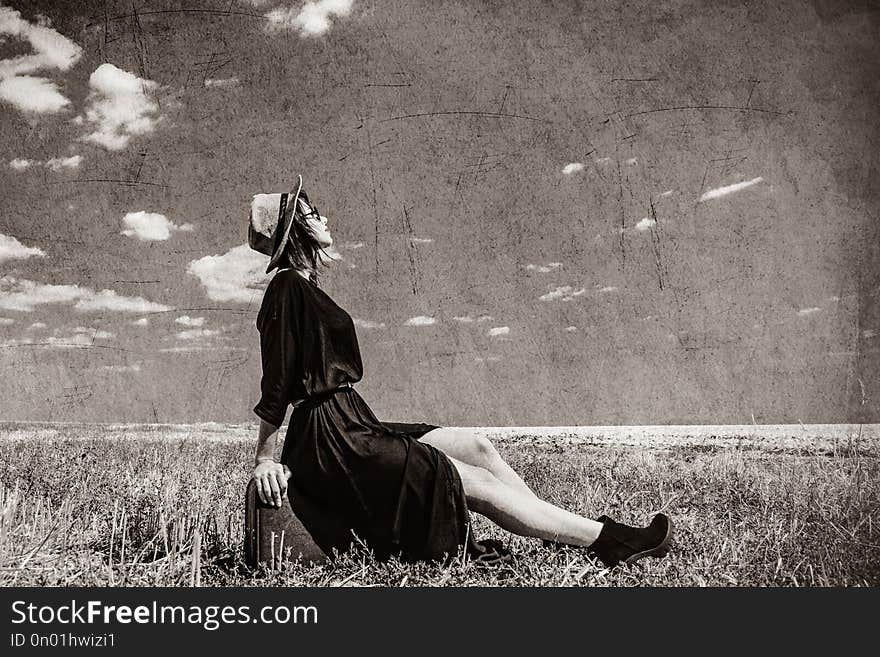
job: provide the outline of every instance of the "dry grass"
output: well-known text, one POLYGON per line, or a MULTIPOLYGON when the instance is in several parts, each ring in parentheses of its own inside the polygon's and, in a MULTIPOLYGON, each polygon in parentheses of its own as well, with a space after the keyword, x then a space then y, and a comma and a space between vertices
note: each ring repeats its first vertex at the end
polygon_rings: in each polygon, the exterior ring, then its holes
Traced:
POLYGON ((541 445, 507 440, 499 446, 504 455, 540 495, 571 510, 594 517, 604 512, 625 521, 642 522, 661 509, 673 517, 678 527, 676 547, 669 557, 608 571, 580 550, 547 551, 538 541, 510 535, 475 515, 476 535, 500 537, 515 550, 515 563, 492 570, 459 561, 448 567, 432 564, 375 563, 365 551, 344 556, 331 565, 290 564, 276 571, 249 572, 242 564, 243 497, 254 440, 211 440, 157 437, 146 440, 115 440, 102 433, 73 428, 53 436, 0 438, 0 585, 58 585, 195 586, 253 585, 564 586, 647 585, 684 586, 776 585, 809 586, 876 585, 880 582, 880 464, 877 454, 843 447, 826 453, 776 453, 738 448, 646 448, 572 445, 541 445))

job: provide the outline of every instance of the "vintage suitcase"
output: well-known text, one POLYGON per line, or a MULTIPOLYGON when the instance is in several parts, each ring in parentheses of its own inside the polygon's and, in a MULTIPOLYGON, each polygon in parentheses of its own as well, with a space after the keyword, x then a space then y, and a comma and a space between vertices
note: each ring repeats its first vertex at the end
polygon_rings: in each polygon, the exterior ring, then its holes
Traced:
POLYGON ((246 493, 245 530, 245 556, 247 564, 255 569, 260 562, 271 568, 275 568, 284 560, 296 560, 300 558, 305 562, 322 563, 328 559, 327 555, 319 548, 303 525, 293 512, 288 497, 284 495, 281 509, 262 504, 257 494, 255 482, 252 478, 247 487, 246 493))

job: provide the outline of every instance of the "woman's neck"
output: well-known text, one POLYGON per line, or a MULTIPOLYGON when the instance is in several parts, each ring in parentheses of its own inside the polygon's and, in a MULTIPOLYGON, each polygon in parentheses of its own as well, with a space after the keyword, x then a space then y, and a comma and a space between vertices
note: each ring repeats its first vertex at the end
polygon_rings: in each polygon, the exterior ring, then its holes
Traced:
POLYGON ((295 272, 299 275, 307 280, 311 281, 311 271, 307 269, 298 269, 291 267, 283 267, 279 269, 279 271, 286 270, 291 270, 295 272))

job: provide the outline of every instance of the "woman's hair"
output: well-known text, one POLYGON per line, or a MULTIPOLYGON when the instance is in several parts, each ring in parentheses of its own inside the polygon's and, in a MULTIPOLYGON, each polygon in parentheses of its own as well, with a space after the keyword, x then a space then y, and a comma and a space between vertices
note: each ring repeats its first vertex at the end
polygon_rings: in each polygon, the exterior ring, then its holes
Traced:
MULTIPOLYGON (((318 284, 318 263, 322 262, 319 253, 322 249, 309 228, 298 203, 293 215, 289 238, 283 250, 277 266, 310 271, 310 279, 313 283, 318 284)), ((301 192, 302 200, 310 205, 305 192, 301 192)))

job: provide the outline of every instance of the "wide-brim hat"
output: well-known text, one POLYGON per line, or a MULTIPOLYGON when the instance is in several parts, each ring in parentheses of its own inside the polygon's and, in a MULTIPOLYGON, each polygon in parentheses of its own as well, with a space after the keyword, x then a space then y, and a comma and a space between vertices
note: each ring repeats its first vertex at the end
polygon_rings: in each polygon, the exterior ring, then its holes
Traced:
POLYGON ((251 248, 270 257, 266 272, 267 274, 277 265, 289 238, 299 198, 308 198, 302 188, 303 184, 302 175, 297 175, 298 183, 297 188, 288 193, 253 194, 250 211, 248 233, 248 243, 251 248))

